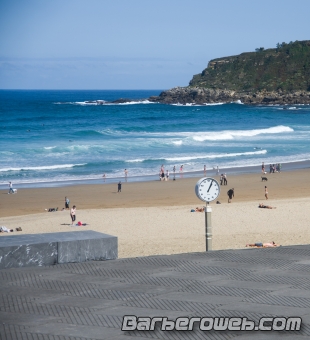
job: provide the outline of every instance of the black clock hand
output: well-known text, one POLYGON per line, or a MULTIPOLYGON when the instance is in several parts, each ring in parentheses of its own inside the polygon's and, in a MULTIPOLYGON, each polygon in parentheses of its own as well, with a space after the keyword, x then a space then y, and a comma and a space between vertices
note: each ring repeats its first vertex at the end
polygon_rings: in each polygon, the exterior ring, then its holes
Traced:
POLYGON ((213 180, 212 180, 210 185, 207 191, 208 193, 213 183, 213 180))

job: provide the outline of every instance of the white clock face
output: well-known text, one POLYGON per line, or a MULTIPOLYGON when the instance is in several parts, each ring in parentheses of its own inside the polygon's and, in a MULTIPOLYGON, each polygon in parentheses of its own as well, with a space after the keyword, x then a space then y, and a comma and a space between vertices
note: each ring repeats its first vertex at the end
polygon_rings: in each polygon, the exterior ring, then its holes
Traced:
POLYGON ((219 184, 216 180, 212 178, 207 177, 199 180, 196 185, 195 190, 197 197, 201 200, 205 202, 209 202, 214 200, 219 196, 220 192, 220 188, 219 184))

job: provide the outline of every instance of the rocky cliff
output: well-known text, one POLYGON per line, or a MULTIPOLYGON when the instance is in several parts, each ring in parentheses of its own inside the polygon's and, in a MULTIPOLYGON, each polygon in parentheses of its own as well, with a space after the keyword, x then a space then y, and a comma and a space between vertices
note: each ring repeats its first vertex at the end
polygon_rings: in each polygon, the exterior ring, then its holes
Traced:
POLYGON ((158 97, 151 97, 150 100, 168 104, 175 103, 193 103, 200 104, 207 103, 228 102, 240 100, 245 103, 254 104, 264 103, 275 104, 310 104, 310 40, 305 41, 300 41, 278 44, 277 48, 264 50, 264 48, 259 48, 255 52, 243 53, 239 55, 215 59, 210 61, 207 68, 200 74, 194 75, 188 86, 183 88, 178 87, 161 93, 158 97))

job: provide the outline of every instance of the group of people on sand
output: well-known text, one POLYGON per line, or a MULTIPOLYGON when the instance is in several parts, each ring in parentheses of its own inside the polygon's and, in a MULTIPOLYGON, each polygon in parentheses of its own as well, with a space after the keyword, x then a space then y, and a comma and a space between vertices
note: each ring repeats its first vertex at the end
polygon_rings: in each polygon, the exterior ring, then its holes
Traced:
MULTIPOLYGON (((281 163, 278 163, 274 164, 270 164, 269 167, 269 173, 273 173, 277 172, 280 173, 281 171, 282 165, 281 163)), ((265 165, 263 161, 262 163, 262 173, 267 173, 265 169, 265 165)))
POLYGON ((220 176, 220 185, 227 185, 228 181, 227 183, 227 177, 226 173, 222 174, 220 176))
MULTIPOLYGON (((61 209, 64 210, 69 210, 70 212, 70 214, 72 225, 73 226, 76 220, 76 207, 74 204, 70 210, 70 201, 68 197, 65 197, 65 208, 61 209)), ((46 210, 49 212, 57 212, 58 210, 58 206, 57 208, 53 208, 45 209, 46 210)))

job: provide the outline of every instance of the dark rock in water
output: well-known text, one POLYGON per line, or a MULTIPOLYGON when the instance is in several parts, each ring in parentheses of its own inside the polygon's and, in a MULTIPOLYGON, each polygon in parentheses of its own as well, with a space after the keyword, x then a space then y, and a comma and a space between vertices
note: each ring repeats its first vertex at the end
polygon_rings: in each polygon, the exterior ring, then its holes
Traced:
POLYGON ((123 103, 127 103, 135 101, 131 99, 121 98, 110 102, 111 103, 115 103, 115 104, 119 103, 119 104, 123 103))

